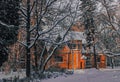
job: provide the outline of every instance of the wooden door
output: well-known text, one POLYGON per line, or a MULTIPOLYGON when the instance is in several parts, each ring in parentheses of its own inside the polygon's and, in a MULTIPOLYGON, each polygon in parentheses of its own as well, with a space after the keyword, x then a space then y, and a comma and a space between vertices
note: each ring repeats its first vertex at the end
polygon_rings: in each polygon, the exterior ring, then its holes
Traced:
POLYGON ((74 51, 74 52, 71 53, 73 54, 69 54, 68 59, 68 69, 79 69, 80 67, 79 60, 80 56, 81 55, 76 52, 78 51, 74 51))

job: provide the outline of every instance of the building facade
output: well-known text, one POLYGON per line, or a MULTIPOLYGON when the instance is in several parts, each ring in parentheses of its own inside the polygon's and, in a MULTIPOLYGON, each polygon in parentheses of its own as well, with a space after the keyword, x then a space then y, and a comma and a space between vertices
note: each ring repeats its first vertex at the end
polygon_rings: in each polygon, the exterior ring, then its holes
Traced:
MULTIPOLYGON (((70 32, 66 36, 65 40, 68 41, 66 44, 60 46, 55 52, 52 57, 51 61, 49 62, 48 63, 49 66, 52 62, 53 67, 54 66, 56 66, 60 68, 69 69, 81 69, 90 68, 94 67, 94 58, 93 53, 88 53, 90 52, 86 50, 86 52, 83 48, 83 45, 87 43, 86 42, 83 30, 82 31, 80 27, 80 30, 78 25, 74 25, 71 29, 70 32)), ((100 53, 96 53, 97 57, 97 67, 100 68, 106 68, 106 56, 104 54, 100 53)), ((61 35, 62 37, 62 32, 61 35)))

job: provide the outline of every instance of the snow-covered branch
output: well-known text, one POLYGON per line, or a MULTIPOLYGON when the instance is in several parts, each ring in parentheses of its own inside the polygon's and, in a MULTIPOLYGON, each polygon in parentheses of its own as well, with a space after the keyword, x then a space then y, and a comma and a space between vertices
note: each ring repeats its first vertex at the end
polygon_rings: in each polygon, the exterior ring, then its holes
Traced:
POLYGON ((1 21, 0 20, 0 24, 8 28, 9 29, 11 27, 16 27, 13 25, 9 25, 1 21))

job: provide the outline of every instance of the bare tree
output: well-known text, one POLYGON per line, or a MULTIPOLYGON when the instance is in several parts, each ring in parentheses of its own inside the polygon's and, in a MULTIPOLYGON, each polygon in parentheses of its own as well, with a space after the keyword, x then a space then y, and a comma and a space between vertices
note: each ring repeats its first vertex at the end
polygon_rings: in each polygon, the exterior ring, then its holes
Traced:
POLYGON ((94 0, 80 0, 82 1, 81 5, 82 5, 81 9, 83 13, 83 18, 84 22, 83 20, 85 28, 86 40, 87 42, 86 47, 90 48, 89 49, 89 53, 91 53, 91 50, 92 52, 93 54, 94 52, 94 67, 97 68, 96 53, 95 44, 95 40, 96 36, 95 38, 96 32, 95 34, 96 29, 94 19, 95 21, 95 15, 96 1, 94 0), (94 49, 92 50, 90 49, 94 49))
POLYGON ((103 0, 99 0, 99 4, 102 6, 99 8, 100 10, 98 13, 97 17, 98 23, 96 23, 98 27, 98 31, 100 35, 99 36, 99 42, 103 45, 101 46, 103 50, 104 51, 108 50, 110 53, 114 53, 114 54, 119 52, 119 48, 118 50, 119 46, 120 33, 119 20, 119 16, 117 16, 118 12, 119 12, 117 2, 116 4, 113 0, 111 1, 103 0))
POLYGON ((23 0, 20 5, 21 5, 21 9, 20 7, 21 13, 21 26, 25 27, 27 29, 24 29, 26 33, 26 36, 25 43, 20 41, 18 41, 26 47, 26 76, 29 77, 30 77, 31 67, 30 69, 31 63, 30 65, 31 57, 31 48, 34 46, 34 48, 36 48, 35 46, 38 45, 38 41, 42 42, 43 45, 40 45, 44 48, 43 49, 39 51, 41 51, 40 56, 40 63, 38 64, 41 64, 39 68, 41 74, 43 72, 46 64, 53 54, 53 53, 59 45, 65 43, 64 39, 69 30, 76 19, 78 14, 78 7, 79 3, 75 6, 73 2, 75 2, 70 0, 70 2, 67 0, 66 1, 64 0, 59 1, 55 0, 23 0), (63 37, 61 37, 62 39, 57 42, 56 43, 56 39, 61 32, 62 30, 66 30, 63 37), (43 55, 45 51, 46 49, 47 51, 47 56, 43 62, 43 55), (52 50, 50 50, 51 48, 52 45, 52 50), (41 62, 42 60, 42 64, 41 62))

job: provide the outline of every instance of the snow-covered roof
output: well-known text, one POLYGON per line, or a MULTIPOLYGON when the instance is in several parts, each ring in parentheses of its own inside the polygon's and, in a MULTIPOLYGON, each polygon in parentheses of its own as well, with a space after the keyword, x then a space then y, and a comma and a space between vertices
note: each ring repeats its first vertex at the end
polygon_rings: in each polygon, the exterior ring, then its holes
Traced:
MULTIPOLYGON (((73 31, 69 31, 66 35, 64 39, 64 43, 65 42, 73 40, 81 40, 83 45, 84 44, 86 43, 84 32, 79 32, 73 31)), ((49 37, 49 40, 55 42, 53 41, 56 41, 60 34, 61 39, 62 38, 63 38, 66 32, 66 30, 63 31, 63 29, 60 33, 59 35, 59 33, 55 35, 54 36, 49 34, 50 33, 46 34, 44 35, 46 36, 42 36, 42 38, 47 37, 49 37), (52 40, 50 40, 50 39, 51 39, 52 40)), ((47 46, 48 50, 52 44, 50 43, 49 42, 48 40, 48 42, 49 46, 47 46)), ((41 38, 40 36, 39 40, 41 38)))
MULTIPOLYGON (((79 32, 73 31, 69 31, 67 35, 66 35, 64 40, 66 41, 75 40, 82 40, 82 43, 85 44, 86 42, 84 32, 79 32)), ((60 36, 63 37, 66 31, 64 31, 60 33, 60 36)))

